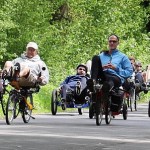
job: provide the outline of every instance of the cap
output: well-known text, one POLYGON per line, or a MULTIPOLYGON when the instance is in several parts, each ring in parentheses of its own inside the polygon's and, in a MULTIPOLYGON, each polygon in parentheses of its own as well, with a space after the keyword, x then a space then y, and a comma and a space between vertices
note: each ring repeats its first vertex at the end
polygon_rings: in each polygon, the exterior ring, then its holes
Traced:
POLYGON ((38 50, 38 45, 34 42, 29 42, 26 47, 28 49, 30 47, 35 48, 33 49, 38 50))
POLYGON ((88 69, 87 66, 84 64, 79 64, 76 69, 78 69, 80 67, 84 67, 86 72, 86 74, 88 69))

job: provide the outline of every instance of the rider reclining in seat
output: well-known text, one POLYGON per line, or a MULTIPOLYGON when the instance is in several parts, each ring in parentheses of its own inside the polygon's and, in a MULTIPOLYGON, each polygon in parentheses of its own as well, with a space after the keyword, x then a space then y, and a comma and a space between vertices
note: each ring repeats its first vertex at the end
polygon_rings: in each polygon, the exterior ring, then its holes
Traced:
POLYGON ((78 65, 76 69, 77 71, 76 75, 74 75, 66 77, 66 78, 60 85, 60 86, 62 90, 61 96, 62 102, 66 102, 65 101, 67 97, 67 93, 69 93, 73 94, 74 98, 79 102, 83 102, 85 98, 86 92, 87 92, 86 89, 87 85, 86 83, 89 78, 87 75, 87 66, 83 64, 79 64, 81 65, 78 65))
POLYGON ((143 91, 144 91, 145 94, 148 93, 148 89, 146 87, 146 79, 145 79, 146 77, 146 73, 142 71, 142 63, 140 62, 136 62, 135 65, 135 79, 136 85, 138 85, 136 89, 137 93, 139 93, 143 91))
POLYGON ((5 66, 4 64, 3 72, 6 71, 6 77, 10 80, 10 84, 13 86, 17 89, 19 89, 20 86, 24 86, 33 87, 37 81, 38 81, 40 85, 46 85, 49 81, 49 72, 45 63, 41 60, 39 55, 38 54, 38 45, 34 42, 29 42, 26 47, 26 52, 21 55, 21 57, 19 57, 11 61, 6 61, 5 66), (10 71, 11 69, 12 67, 12 71, 10 71))
POLYGON ((100 79, 102 84, 103 84, 102 88, 103 98, 106 102, 108 99, 109 93, 113 87, 118 87, 122 85, 125 81, 125 79, 131 76, 133 72, 133 69, 130 61, 128 57, 117 49, 117 47, 119 43, 119 37, 116 35, 113 34, 109 36, 108 40, 109 50, 107 51, 103 51, 99 56, 95 55, 92 59, 91 76, 91 80, 90 78, 87 82, 87 87, 92 93, 93 89, 94 82, 97 82, 99 78, 100 79))

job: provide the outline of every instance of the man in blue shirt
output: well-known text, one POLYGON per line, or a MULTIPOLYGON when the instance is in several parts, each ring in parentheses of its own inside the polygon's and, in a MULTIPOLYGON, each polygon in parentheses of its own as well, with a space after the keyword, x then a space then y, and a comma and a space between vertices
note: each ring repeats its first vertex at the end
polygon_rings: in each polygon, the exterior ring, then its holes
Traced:
POLYGON ((93 82, 94 81, 98 82, 97 81, 99 78, 103 84, 102 90, 105 96, 108 96, 109 91, 115 86, 116 87, 118 87, 124 83, 126 78, 127 78, 131 76, 133 72, 133 68, 130 61, 128 57, 117 49, 117 47, 119 44, 119 38, 118 36, 113 34, 109 36, 108 41, 109 50, 101 52, 100 55, 97 56, 97 55, 92 58, 91 76, 92 80, 87 81, 88 87, 92 92, 93 82))
POLYGON ((86 93, 86 89, 87 85, 86 83, 89 78, 87 75, 87 66, 83 64, 79 64, 81 65, 78 65, 76 69, 77 71, 76 75, 74 75, 66 77, 66 79, 60 84, 62 91, 61 96, 62 94, 62 101, 65 101, 67 98, 67 93, 70 93, 74 95, 74 97, 80 101, 82 100, 83 101, 85 97, 86 93))

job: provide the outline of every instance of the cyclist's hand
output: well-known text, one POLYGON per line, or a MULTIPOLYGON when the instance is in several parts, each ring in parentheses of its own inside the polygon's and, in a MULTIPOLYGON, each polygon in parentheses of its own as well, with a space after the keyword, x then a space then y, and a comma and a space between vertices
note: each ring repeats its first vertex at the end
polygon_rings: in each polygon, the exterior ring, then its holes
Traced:
POLYGON ((37 78, 37 82, 41 83, 44 78, 44 77, 41 76, 37 78))

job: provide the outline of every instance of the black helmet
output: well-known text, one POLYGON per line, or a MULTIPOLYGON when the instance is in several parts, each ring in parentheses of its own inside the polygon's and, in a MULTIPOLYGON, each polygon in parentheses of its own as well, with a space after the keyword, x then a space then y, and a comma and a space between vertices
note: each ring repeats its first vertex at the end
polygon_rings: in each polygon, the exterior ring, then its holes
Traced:
POLYGON ((79 64, 76 69, 78 69, 80 67, 84 67, 86 72, 86 74, 88 69, 87 66, 84 64, 79 64))

